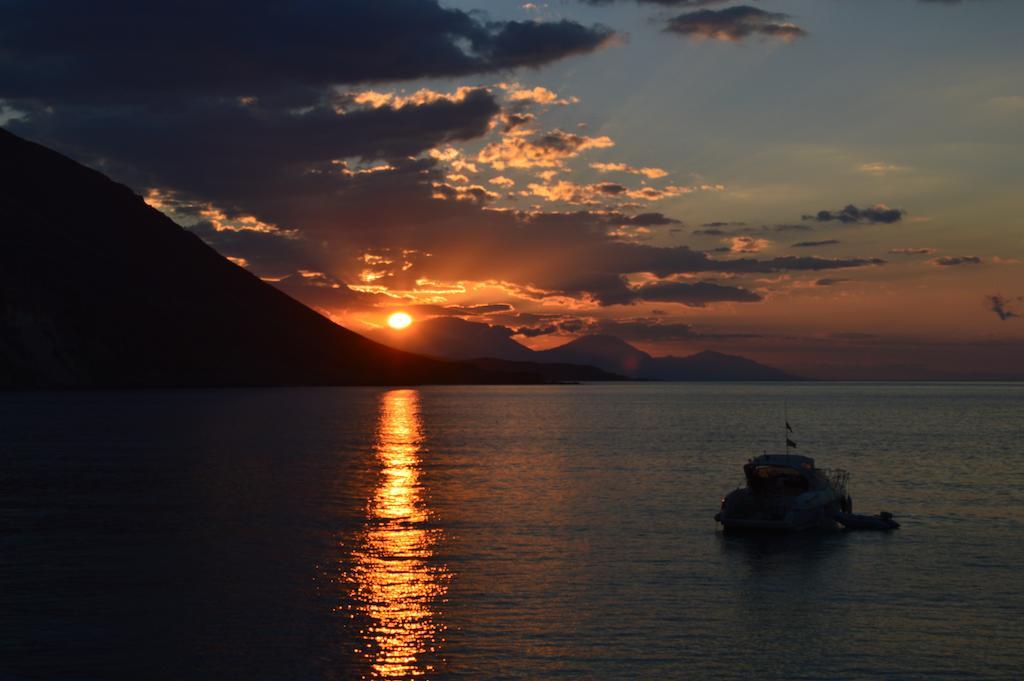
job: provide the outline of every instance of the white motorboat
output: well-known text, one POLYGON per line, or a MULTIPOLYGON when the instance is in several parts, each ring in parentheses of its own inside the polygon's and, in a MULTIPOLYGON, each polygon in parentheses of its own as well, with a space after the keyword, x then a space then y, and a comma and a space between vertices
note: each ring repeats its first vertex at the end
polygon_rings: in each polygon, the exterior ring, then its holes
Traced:
MULTIPOLYGON (((852 513, 852 502, 846 491, 848 473, 844 470, 817 469, 813 458, 794 454, 764 455, 749 460, 744 466, 746 485, 731 492, 722 499, 721 510, 714 518, 727 530, 771 530, 796 531, 819 527, 824 528, 835 528, 837 515, 852 513)), ((787 438, 787 445, 794 446, 787 438)))

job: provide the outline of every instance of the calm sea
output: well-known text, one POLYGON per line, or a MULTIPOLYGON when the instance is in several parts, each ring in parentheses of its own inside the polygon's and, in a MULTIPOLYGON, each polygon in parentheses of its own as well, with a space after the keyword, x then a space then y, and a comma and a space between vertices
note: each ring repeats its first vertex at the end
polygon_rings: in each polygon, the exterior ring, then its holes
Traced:
POLYGON ((0 394, 0 679, 90 679, 290 681, 361 678, 1020 679, 1024 658, 1024 384, 611 384, 539 387, 383 389, 298 389, 0 394), (722 535, 713 520, 722 495, 741 482, 741 464, 752 455, 781 449, 784 403, 800 450, 823 466, 849 469, 855 511, 893 511, 904 527, 893 533, 819 533, 770 538, 722 535))

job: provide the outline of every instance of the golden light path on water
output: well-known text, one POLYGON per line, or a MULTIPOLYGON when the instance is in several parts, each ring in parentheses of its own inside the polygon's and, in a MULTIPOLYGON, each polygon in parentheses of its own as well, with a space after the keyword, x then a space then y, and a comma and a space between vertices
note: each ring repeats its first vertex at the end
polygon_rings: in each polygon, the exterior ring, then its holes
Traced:
POLYGON ((374 677, 390 679, 432 675, 443 660, 444 626, 438 609, 445 599, 450 573, 443 565, 434 564, 432 558, 441 530, 429 527, 430 513, 423 498, 420 477, 422 434, 418 393, 414 390, 394 390, 382 394, 375 447, 377 459, 381 467, 380 477, 368 507, 366 525, 352 556, 355 608, 358 616, 367 622, 361 632, 364 643, 359 651, 368 661, 374 677))

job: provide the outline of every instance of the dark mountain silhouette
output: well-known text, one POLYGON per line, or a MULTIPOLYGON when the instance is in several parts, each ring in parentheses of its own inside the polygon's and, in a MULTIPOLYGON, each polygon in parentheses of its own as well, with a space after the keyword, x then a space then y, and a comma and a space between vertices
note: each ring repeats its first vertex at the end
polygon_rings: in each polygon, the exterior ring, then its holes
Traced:
POLYGON ((605 381, 624 380, 624 375, 574 363, 541 358, 539 354, 511 339, 511 333, 508 329, 456 318, 441 317, 420 321, 405 330, 382 330, 372 335, 375 339, 390 346, 427 356, 453 360, 467 360, 476 366, 490 370, 534 373, 542 375, 546 382, 583 381, 605 381))
MULTIPOLYGON (((742 357, 707 351, 686 357, 653 357, 619 338, 608 335, 593 335, 581 337, 559 347, 541 351, 533 351, 513 340, 508 329, 455 318, 440 318, 420 322, 402 332, 386 332, 375 336, 380 341, 423 354, 452 359, 473 360, 488 358, 513 362, 570 367, 595 368, 613 375, 648 380, 703 381, 722 381, 801 380, 796 376, 742 357)), ((544 372, 548 380, 610 380, 606 378, 585 378, 583 372, 574 378, 568 369, 556 379, 549 370, 544 372)), ((486 366, 497 368, 501 364, 493 362, 486 366)), ((517 364, 525 370, 531 364, 517 364)))
POLYGON ((0 386, 66 386, 73 387, 374 384, 539 382, 537 374, 491 372, 476 366, 424 358, 385 347, 337 325, 220 256, 200 240, 148 205, 128 188, 57 153, 0 129, 0 386))
POLYGON ((512 361, 536 361, 533 351, 510 338, 511 332, 507 329, 450 317, 441 317, 418 321, 407 329, 398 331, 385 329, 372 334, 374 339, 389 346, 428 356, 457 360, 484 358, 494 358, 512 361))
POLYGON ((651 360, 651 356, 616 337, 607 335, 591 335, 576 339, 562 346, 538 352, 539 361, 589 364, 602 369, 634 378, 646 377, 643 371, 644 366, 651 360))
POLYGON ((781 370, 766 366, 749 359, 708 350, 686 357, 654 357, 615 337, 597 335, 583 337, 566 344, 537 354, 553 361, 590 364, 599 368, 637 379, 681 381, 783 381, 800 379, 781 370))
POLYGON ((685 357, 675 357, 671 356, 652 358, 650 363, 642 370, 649 377, 656 377, 662 380, 693 381, 788 381, 801 379, 784 371, 758 363, 747 358, 707 350, 685 357))

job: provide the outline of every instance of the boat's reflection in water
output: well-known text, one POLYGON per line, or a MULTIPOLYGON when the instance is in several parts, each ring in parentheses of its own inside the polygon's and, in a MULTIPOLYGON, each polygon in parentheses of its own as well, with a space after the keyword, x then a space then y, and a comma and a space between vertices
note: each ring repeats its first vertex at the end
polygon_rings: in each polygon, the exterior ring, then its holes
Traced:
POLYGON ((353 551, 351 580, 356 591, 352 595, 357 619, 363 623, 361 631, 363 645, 359 652, 366 658, 373 676, 379 678, 404 678, 437 674, 444 665, 443 647, 445 632, 440 609, 445 599, 450 572, 433 557, 442 530, 429 526, 430 512, 425 501, 420 478, 422 434, 418 393, 414 390, 395 390, 382 394, 375 447, 377 460, 381 468, 379 480, 368 505, 366 525, 353 551))

